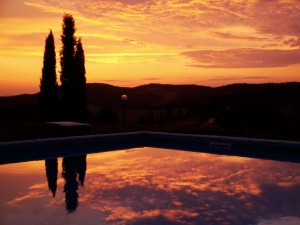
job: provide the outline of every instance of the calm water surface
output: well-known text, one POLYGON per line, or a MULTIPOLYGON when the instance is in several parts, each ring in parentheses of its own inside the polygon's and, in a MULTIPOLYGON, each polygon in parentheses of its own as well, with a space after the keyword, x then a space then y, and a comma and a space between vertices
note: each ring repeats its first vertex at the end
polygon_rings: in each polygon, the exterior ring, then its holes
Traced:
POLYGON ((0 225, 59 224, 63 225, 89 224, 144 225, 148 224, 157 225, 205 224, 218 225, 251 224, 268 225, 300 225, 300 164, 217 155, 150 148, 139 148, 126 150, 39 161, 0 165, 0 225))

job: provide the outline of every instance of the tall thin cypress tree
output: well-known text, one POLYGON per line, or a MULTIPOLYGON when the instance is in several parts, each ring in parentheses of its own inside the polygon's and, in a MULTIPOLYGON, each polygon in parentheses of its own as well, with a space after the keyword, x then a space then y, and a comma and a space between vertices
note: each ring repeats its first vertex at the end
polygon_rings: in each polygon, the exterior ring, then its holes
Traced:
POLYGON ((75 26, 75 22, 72 15, 68 14, 64 14, 63 18, 62 33, 61 38, 62 44, 62 48, 60 52, 60 56, 61 74, 60 76, 62 93, 64 108, 65 113, 67 118, 73 118, 72 114, 74 113, 74 106, 76 102, 76 99, 74 99, 74 59, 76 39, 74 35, 76 30, 75 26))
POLYGON ((54 119, 57 110, 58 102, 58 87, 56 75, 56 57, 54 39, 52 31, 51 30, 45 41, 45 47, 43 65, 42 71, 42 75, 40 79, 40 90, 39 97, 40 103, 42 107, 43 114, 46 119, 54 119))
POLYGON ((86 74, 85 65, 85 60, 84 51, 82 45, 81 39, 78 39, 76 46, 76 49, 74 57, 74 66, 75 70, 74 73, 74 88, 76 93, 77 109, 76 108, 79 117, 81 118, 79 119, 84 119, 86 112, 86 81, 85 72, 86 74))
POLYGON ((86 112, 86 93, 85 60, 84 51, 82 46, 81 39, 76 40, 76 38, 74 35, 76 30, 75 26, 75 22, 72 15, 66 13, 63 17, 63 25, 62 27, 63 31, 61 36, 62 46, 60 53, 61 61, 60 59, 61 69, 61 77, 60 75, 62 93, 65 115, 65 119, 85 120, 86 112))

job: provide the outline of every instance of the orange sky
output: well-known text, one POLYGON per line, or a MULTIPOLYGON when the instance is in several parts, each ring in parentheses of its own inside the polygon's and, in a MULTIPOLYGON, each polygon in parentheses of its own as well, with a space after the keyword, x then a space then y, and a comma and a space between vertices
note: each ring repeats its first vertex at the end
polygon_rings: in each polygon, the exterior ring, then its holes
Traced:
POLYGON ((76 35, 82 38, 86 59, 87 81, 107 83, 120 86, 134 86, 147 83, 155 83, 196 84, 214 86, 240 82, 254 83, 271 82, 300 81, 300 1, 294 0, 218 0, 211 1, 193 0, 70 0, 0 0, 0 95, 9 95, 25 93, 35 93, 39 91, 39 79, 41 75, 45 38, 52 28, 55 37, 57 60, 57 71, 60 71, 59 58, 59 51, 61 47, 60 38, 63 12, 71 13, 75 19, 77 30, 76 35))

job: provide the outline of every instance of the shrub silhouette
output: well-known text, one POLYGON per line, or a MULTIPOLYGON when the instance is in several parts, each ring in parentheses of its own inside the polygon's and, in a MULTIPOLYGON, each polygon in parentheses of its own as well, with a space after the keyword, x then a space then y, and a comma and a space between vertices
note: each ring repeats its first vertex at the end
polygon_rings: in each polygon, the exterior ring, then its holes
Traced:
POLYGON ((109 108, 104 108, 100 110, 99 111, 96 116, 96 121, 100 123, 105 124, 116 123, 118 120, 118 116, 116 112, 109 108))

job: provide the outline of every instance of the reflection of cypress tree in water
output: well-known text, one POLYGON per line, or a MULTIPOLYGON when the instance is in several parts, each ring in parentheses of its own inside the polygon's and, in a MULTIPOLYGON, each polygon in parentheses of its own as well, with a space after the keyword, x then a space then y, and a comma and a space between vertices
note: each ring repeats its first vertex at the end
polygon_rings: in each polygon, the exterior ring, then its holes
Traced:
POLYGON ((46 159, 45 161, 46 173, 48 184, 49 190, 51 190, 54 198, 55 196, 57 187, 57 183, 58 167, 58 163, 57 158, 53 159, 46 159))
POLYGON ((63 168, 62 175, 65 180, 65 184, 64 188, 65 196, 66 209, 68 213, 72 213, 73 212, 77 209, 78 203, 78 195, 77 191, 79 185, 83 185, 86 171, 86 155, 82 155, 84 156, 68 157, 63 158, 63 162, 62 164, 63 168))
POLYGON ((76 169, 76 171, 78 175, 78 179, 80 183, 81 187, 82 186, 84 185, 84 181, 86 172, 86 155, 78 157, 78 161, 76 169))

